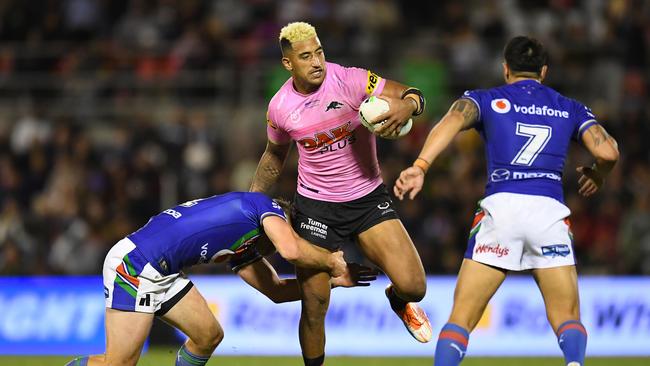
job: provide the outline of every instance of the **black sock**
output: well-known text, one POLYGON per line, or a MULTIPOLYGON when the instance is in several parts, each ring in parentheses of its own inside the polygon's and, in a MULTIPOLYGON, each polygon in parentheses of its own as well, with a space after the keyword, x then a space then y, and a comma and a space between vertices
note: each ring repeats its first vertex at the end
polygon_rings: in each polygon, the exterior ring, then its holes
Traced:
POLYGON ((405 307, 408 302, 403 300, 400 298, 398 296, 395 292, 393 287, 391 287, 387 293, 387 297, 389 301, 391 307, 395 312, 404 310, 405 307))
POLYGON ((308 358, 304 356, 303 355, 304 365, 307 366, 322 366, 324 362, 324 358, 325 358, 324 354, 320 356, 315 358, 308 358))

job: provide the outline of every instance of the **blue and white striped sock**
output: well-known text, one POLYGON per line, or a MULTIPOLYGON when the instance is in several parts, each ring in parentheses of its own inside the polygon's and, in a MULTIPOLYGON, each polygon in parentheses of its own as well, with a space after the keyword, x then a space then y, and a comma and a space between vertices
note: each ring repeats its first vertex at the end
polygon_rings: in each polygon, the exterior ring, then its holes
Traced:
POLYGON ((175 366, 204 366, 209 360, 210 356, 204 357, 206 356, 199 356, 189 352, 184 344, 178 351, 175 366))

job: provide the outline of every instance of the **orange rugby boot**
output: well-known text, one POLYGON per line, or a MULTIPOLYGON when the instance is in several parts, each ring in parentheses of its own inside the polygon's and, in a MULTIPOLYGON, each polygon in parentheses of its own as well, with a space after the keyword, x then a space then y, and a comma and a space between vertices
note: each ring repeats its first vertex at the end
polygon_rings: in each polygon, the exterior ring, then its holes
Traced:
MULTIPOLYGON (((432 329, 428 318, 425 312, 417 303, 408 302, 403 310, 395 311, 395 312, 402 321, 404 325, 411 335, 418 341, 422 343, 426 343, 430 341, 432 337, 432 329)), ((387 298, 392 290, 392 284, 389 284, 385 291, 387 298)))

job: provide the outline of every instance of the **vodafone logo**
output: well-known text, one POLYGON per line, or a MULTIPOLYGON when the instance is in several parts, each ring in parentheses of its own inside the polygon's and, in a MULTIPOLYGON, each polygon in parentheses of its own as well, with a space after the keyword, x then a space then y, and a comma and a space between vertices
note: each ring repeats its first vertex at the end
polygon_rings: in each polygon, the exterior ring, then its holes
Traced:
POLYGON ((508 113, 511 109, 511 103, 506 99, 500 98, 502 99, 496 99, 492 100, 491 105, 492 108, 495 112, 503 114, 508 113))

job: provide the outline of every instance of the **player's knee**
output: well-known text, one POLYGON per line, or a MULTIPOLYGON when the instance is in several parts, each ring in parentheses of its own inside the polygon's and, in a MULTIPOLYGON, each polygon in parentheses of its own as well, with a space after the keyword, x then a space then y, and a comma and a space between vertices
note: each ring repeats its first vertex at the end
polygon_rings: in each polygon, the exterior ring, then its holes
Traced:
POLYGON ((325 293, 316 291, 304 291, 302 298, 302 305, 307 311, 312 312, 316 312, 321 311, 326 312, 329 304, 330 294, 329 292, 325 293))
POLYGON ((195 335, 191 340, 201 351, 206 353, 210 353, 215 350, 224 338, 224 333, 222 329, 216 322, 206 327, 201 333, 195 335))
POLYGON ((206 341, 205 348, 212 351, 217 348, 217 347, 222 341, 224 337, 224 333, 223 329, 219 326, 217 325, 216 327, 212 327, 212 328, 209 333, 206 337, 206 341))
POLYGON ((580 313, 579 306, 576 302, 576 304, 567 304, 563 306, 556 306, 552 308, 547 310, 548 317, 551 324, 556 326, 570 320, 580 320, 580 313))
POLYGON ((210 350, 214 351, 217 347, 222 341, 224 337, 224 333, 222 330, 214 334, 213 333, 209 339, 208 346, 210 350))

